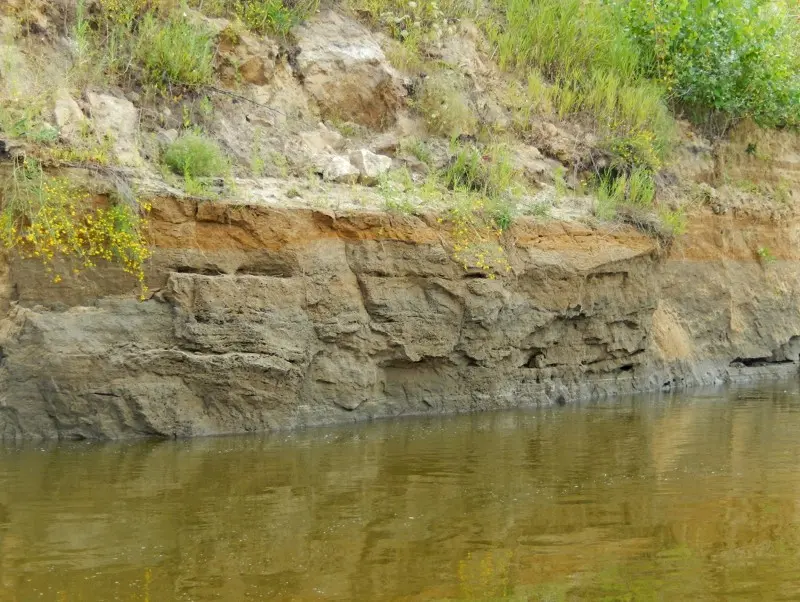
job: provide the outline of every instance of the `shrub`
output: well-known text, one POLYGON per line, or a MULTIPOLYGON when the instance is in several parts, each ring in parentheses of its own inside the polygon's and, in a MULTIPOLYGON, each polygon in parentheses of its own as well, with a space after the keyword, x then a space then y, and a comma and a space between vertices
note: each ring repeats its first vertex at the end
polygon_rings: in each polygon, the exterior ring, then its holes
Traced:
POLYGON ((617 0, 616 6, 630 33, 643 50, 650 76, 665 82, 670 91, 696 121, 708 122, 719 112, 724 122, 749 117, 763 126, 800 125, 800 28, 795 11, 786 0, 644 0, 617 0))
POLYGON ((229 169, 229 162, 216 142, 200 134, 194 133, 186 133, 181 136, 167 148, 163 156, 163 160, 166 166, 176 174, 189 179, 227 175, 229 169))
MULTIPOLYGON (((146 292, 144 264, 150 254, 144 235, 138 207, 119 202, 106 208, 94 208, 91 195, 65 179, 48 177, 43 172, 39 164, 30 159, 14 169, 13 173, 3 184, 2 196, 3 204, 0 213, 0 242, 8 249, 16 249, 23 257, 40 259, 55 283, 60 282, 65 274, 58 272, 56 258, 66 260, 75 274, 95 266, 100 259, 116 263, 139 281, 142 296, 146 292)), ((147 212, 149 206, 141 206, 147 212)))
POLYGON ((191 22, 181 15, 174 13, 164 22, 151 12, 145 15, 139 25, 137 39, 135 43, 134 56, 142 66, 145 81, 161 87, 170 84, 197 85, 209 83, 213 80, 215 47, 211 32, 201 26, 191 22))

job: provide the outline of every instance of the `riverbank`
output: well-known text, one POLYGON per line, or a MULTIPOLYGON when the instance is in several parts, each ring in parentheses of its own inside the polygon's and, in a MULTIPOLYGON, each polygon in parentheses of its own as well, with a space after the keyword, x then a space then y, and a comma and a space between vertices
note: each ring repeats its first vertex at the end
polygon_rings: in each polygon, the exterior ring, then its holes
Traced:
MULTIPOLYGON (((416 414, 439 414, 547 404, 796 373, 800 341, 798 229, 800 222, 800 143, 794 74, 795 21, 788 6, 756 14, 733 5, 725 9, 732 25, 712 46, 762 74, 746 86, 706 61, 708 44, 677 45, 674 56, 647 51, 663 42, 645 22, 634 33, 630 17, 650 18, 633 3, 565 2, 246 2, 71 0, 13 0, 0 6, 0 372, 0 438, 11 440, 198 436, 261 431, 416 414), (694 96, 699 77, 725 91, 724 98, 694 96), (753 42, 765 58, 740 48, 753 42)), ((708 29, 682 8, 669 30, 708 29)))
POLYGON ((433 216, 392 214, 385 211, 304 207, 302 198, 288 206, 264 200, 214 202, 153 195, 150 228, 155 250, 147 273, 148 299, 138 302, 120 268, 106 265, 68 282, 53 283, 36 259, 11 258, 2 270, 3 301, 0 429, 3 439, 182 437, 271 430, 412 414, 447 413, 544 404, 560 404, 621 394, 784 376, 797 371, 800 327, 800 261, 794 225, 731 210, 720 215, 702 208, 690 221, 687 233, 667 247, 630 226, 587 225, 574 222, 518 220, 502 238, 509 269, 492 277, 480 270, 466 270, 453 258, 454 230, 433 216), (768 260, 758 253, 768 247, 768 260))

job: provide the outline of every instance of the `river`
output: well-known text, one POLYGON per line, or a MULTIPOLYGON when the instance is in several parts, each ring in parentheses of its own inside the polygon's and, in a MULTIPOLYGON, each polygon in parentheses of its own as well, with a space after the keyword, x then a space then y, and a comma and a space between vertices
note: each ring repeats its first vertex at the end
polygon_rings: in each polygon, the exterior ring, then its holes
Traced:
POLYGON ((543 409, 431 418, 414 418, 272 435, 155 442, 33 444, 0 448, 0 601, 332 600, 800 600, 800 386, 793 382, 752 389, 732 389, 634 398, 543 409))

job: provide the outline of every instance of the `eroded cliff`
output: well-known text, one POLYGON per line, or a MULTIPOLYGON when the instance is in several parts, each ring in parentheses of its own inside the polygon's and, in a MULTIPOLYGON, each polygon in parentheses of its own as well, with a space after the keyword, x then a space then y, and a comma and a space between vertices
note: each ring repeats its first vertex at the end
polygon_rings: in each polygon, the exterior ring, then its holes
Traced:
POLYGON ((796 372, 800 341, 798 238, 800 175, 800 136, 789 127, 766 129, 734 114, 689 124, 638 68, 625 83, 607 63, 606 30, 564 30, 570 65, 580 44, 597 67, 551 72, 514 42, 512 25, 539 31, 537 12, 515 17, 514 3, 381 2, 268 3, 284 20, 259 22, 242 2, 135 2, 125 11, 109 0, 13 1, 0 5, 0 270, 0 438, 108 438, 236 433, 418 413, 452 412, 553 403, 796 372), (150 290, 140 302, 134 284, 141 276, 150 290), (106 51, 110 39, 122 42, 114 53, 106 51))
POLYGON ((465 269, 452 259, 450 231, 435 219, 361 210, 341 214, 310 208, 201 202, 165 196, 153 200, 152 235, 156 249, 149 276, 153 292, 143 303, 132 296, 129 282, 110 267, 97 270, 89 280, 52 284, 36 261, 14 259, 2 270, 7 315, 0 323, 0 432, 3 438, 113 438, 150 435, 184 436, 255 431, 408 414, 467 411, 555 403, 796 371, 800 329, 797 226, 749 216, 697 214, 687 234, 665 251, 651 238, 629 227, 597 228, 572 223, 520 221, 505 235, 511 271, 495 280, 465 269), (769 261, 757 256, 757 248, 770 248, 769 261))

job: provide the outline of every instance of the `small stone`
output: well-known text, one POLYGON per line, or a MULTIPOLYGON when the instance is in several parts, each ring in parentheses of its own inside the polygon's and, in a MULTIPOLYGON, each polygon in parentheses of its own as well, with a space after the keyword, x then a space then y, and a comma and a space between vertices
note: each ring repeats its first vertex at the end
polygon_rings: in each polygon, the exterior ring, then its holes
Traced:
POLYGON ((346 157, 336 156, 332 158, 323 172, 323 179, 326 181, 349 184, 353 184, 358 181, 360 173, 358 169, 352 165, 346 157))
POLYGON ((358 171, 360 175, 360 179, 363 184, 370 185, 377 183, 380 176, 390 170, 392 166, 392 159, 386 156, 373 153, 365 149, 361 149, 350 153, 350 162, 358 171))
POLYGON ((162 145, 166 146, 174 142, 178 139, 179 134, 178 130, 174 129, 169 129, 167 130, 160 130, 157 135, 158 142, 162 145))

